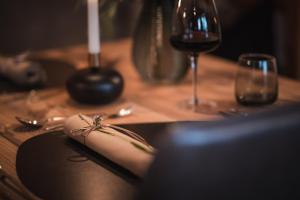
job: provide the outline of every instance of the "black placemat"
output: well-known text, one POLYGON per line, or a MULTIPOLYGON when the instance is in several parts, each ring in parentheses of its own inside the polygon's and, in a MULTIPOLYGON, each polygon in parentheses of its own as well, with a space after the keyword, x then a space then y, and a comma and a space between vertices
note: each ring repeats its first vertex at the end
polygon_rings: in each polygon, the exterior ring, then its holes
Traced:
MULTIPOLYGON (((91 199, 132 199, 136 191, 137 186, 143 181, 125 169, 113 163, 107 159, 85 147, 81 144, 67 137, 61 132, 54 132, 41 135, 33 138, 22 144, 18 151, 17 156, 16 167, 19 178, 28 189, 38 196, 44 199, 84 200, 91 199)), ((205 124, 205 122, 180 122, 176 123, 161 123, 143 124, 127 125, 121 126, 138 133, 145 137, 149 142, 155 146, 170 130, 174 125, 178 126, 185 125, 190 123, 205 124)))

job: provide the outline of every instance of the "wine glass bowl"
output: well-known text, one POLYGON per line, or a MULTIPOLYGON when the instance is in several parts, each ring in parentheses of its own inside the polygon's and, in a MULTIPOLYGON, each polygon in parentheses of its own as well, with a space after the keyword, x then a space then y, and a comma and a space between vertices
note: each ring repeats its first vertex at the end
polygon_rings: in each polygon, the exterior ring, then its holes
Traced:
POLYGON ((198 99, 198 93, 197 84, 198 86, 197 67, 199 54, 203 52, 209 52, 214 50, 220 45, 221 41, 221 32, 220 23, 216 7, 214 0, 177 0, 174 11, 173 17, 172 28, 172 32, 170 42, 174 48, 178 50, 186 53, 189 55, 191 68, 193 73, 193 95, 192 100, 189 107, 192 107, 195 112, 201 112, 201 106, 210 107, 215 107, 214 103, 209 102, 198 99))
POLYGON ((173 16, 173 20, 172 35, 170 39, 171 43, 175 49, 189 53, 193 53, 208 52, 215 50, 219 45, 221 41, 221 30, 216 7, 214 1, 215 0, 178 0, 175 9, 173 16))

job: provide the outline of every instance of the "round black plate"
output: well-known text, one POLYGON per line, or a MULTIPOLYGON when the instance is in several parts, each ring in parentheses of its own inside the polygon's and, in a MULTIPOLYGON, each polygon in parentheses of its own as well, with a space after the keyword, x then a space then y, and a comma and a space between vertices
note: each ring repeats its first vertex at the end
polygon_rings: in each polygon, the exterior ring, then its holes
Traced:
MULTIPOLYGON (((16 164, 17 174, 24 185, 35 194, 43 199, 50 200, 56 199, 73 200, 102 199, 116 199, 121 200, 132 199, 137 190, 137 186, 141 183, 141 179, 137 177, 125 169, 115 164, 107 159, 87 148, 83 145, 67 137, 61 132, 54 132, 41 135, 30 139, 21 145, 18 150, 16 164)), ((173 122, 169 123, 153 123, 141 124, 121 125, 123 127, 141 134, 148 142, 156 147, 161 140, 171 132, 174 127, 190 124, 206 124, 207 122, 173 122)))
POLYGON ((135 191, 135 185, 139 183, 139 179, 126 170, 116 165, 108 160, 71 139, 67 138, 62 132, 55 132, 41 135, 33 138, 22 144, 18 151, 16 167, 18 175, 24 185, 37 196, 43 199, 53 200, 54 199, 75 200, 98 199, 131 199, 135 191))

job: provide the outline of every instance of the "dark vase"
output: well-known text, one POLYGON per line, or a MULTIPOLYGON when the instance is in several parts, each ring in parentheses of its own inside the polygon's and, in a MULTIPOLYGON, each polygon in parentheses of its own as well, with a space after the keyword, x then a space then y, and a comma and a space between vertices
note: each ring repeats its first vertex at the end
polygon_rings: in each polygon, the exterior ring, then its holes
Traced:
POLYGON ((171 35, 171 30, 173 10, 175 2, 174 0, 145 0, 134 33, 133 42, 133 61, 138 72, 145 81, 153 83, 172 83, 177 82, 183 79, 187 73, 188 69, 188 61, 186 55, 175 50, 172 47, 169 40, 171 35))

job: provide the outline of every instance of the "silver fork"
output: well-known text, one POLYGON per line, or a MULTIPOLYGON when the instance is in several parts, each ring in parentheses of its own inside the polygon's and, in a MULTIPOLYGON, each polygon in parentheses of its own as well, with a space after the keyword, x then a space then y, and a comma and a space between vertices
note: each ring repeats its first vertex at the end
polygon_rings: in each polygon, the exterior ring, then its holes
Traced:
POLYGON ((249 116, 249 113, 241 110, 237 108, 231 108, 225 111, 219 111, 219 114, 223 116, 224 117, 240 116, 246 117, 249 116))

